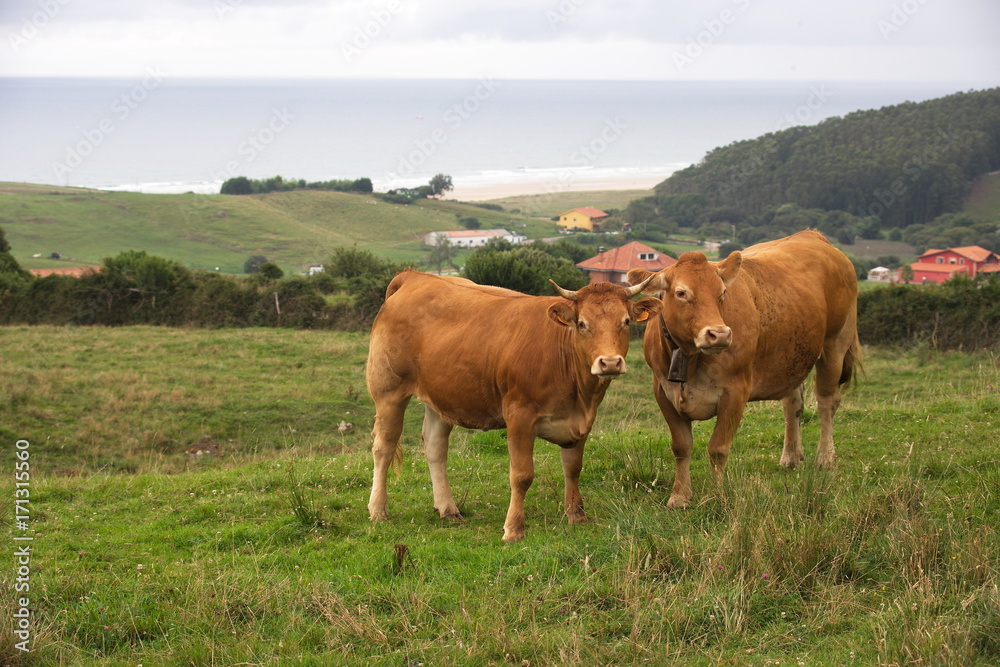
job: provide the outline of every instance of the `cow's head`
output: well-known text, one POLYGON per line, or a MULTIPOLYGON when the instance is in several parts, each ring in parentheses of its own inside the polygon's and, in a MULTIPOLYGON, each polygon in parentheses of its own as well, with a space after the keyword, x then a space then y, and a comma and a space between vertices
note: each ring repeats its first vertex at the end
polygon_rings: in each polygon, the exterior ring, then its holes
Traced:
POLYGON ((569 328, 576 350, 590 365, 590 373, 601 378, 610 379, 626 372, 625 356, 629 346, 629 326, 632 321, 644 321, 659 312, 662 305, 658 299, 648 298, 633 303, 630 299, 647 287, 645 282, 629 288, 609 283, 595 283, 584 287, 577 291, 566 290, 550 281, 565 301, 556 302, 548 310, 550 317, 559 324, 569 328))
POLYGON ((684 253, 675 264, 657 273, 652 273, 642 269, 634 269, 629 272, 628 279, 631 284, 638 285, 648 281, 647 292, 659 293, 663 303, 662 315, 672 338, 685 354, 693 354, 700 351, 710 354, 719 354, 732 344, 732 331, 723 318, 720 308, 727 290, 739 272, 743 257, 738 250, 721 262, 709 262, 703 253, 693 252, 684 253))

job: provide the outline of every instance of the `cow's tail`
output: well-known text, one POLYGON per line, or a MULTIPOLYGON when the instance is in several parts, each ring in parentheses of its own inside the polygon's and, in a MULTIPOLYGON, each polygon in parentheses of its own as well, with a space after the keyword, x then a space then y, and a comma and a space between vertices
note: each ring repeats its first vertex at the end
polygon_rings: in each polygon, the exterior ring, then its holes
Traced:
POLYGON ((864 369, 862 357, 862 350, 858 335, 855 331, 854 338, 844 357, 841 375, 839 381, 839 385, 845 385, 856 386, 858 380, 857 375, 858 371, 863 373, 864 369))
POLYGON ((410 269, 405 269, 399 273, 391 280, 386 289, 385 298, 387 299, 400 289, 403 284, 406 280, 411 271, 410 269))

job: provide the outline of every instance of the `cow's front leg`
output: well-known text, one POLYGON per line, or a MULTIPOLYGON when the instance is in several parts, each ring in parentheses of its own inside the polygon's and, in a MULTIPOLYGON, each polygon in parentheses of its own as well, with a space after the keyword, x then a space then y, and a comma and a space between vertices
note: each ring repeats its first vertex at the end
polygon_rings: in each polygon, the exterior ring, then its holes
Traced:
POLYGON ((804 458, 801 437, 801 426, 800 422, 804 404, 804 384, 800 386, 782 400, 785 425, 785 433, 782 454, 780 460, 780 465, 790 468, 794 468, 804 458))
POLYGON ((654 378, 654 396, 667 423, 671 434, 671 446, 675 459, 675 475, 671 494, 668 503, 668 507, 674 509, 688 509, 692 495, 690 471, 690 462, 693 446, 693 440, 691 420, 678 413, 665 394, 659 381, 654 378))
POLYGON ((727 389, 723 393, 718 405, 718 410, 715 427, 709 440, 708 451, 713 476, 718 484, 722 483, 732 444, 735 434, 742 420, 748 396, 746 392, 727 389))
POLYGON ((564 475, 564 497, 565 513, 570 524, 586 522, 588 518, 584 510, 582 497, 579 490, 579 480, 581 472, 586 438, 582 438, 571 445, 561 450, 561 457, 564 475))
POLYGON ((425 415, 422 432, 425 454, 430 472, 434 501, 434 506, 441 518, 452 519, 462 519, 461 514, 453 497, 447 473, 447 467, 449 439, 453 426, 441 419, 440 415, 429 406, 425 406, 425 415))
POLYGON ((509 543, 523 539, 525 531, 524 498, 533 481, 534 473, 533 451, 535 434, 533 429, 519 424, 512 424, 508 420, 508 446, 510 462, 510 478, 511 498, 504 526, 503 541, 509 543))

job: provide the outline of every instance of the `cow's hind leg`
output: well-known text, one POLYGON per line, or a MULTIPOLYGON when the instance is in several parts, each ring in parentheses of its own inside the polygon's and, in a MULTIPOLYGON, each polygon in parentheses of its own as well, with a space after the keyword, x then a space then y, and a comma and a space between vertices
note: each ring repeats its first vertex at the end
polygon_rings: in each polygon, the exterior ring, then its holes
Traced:
POLYGON ((570 524, 574 524, 589 521, 584 509, 582 497, 579 490, 579 480, 582 469, 585 440, 584 438, 561 450, 561 457, 564 474, 564 482, 565 488, 564 495, 565 513, 570 524))
POLYGON ((449 439, 453 426, 442 419, 439 414, 429 406, 425 406, 425 414, 422 431, 425 454, 430 472, 434 501, 434 506, 442 518, 453 519, 462 519, 461 514, 454 500, 447 475, 447 466, 449 439))
POLYGON ((845 380, 845 359, 857 339, 852 326, 842 331, 838 337, 827 339, 822 355, 815 366, 815 389, 820 420, 820 436, 816 464, 819 468, 832 466, 835 456, 833 433, 834 416, 841 402, 840 383, 845 380))
POLYGON ((789 395, 782 398, 782 402, 785 424, 785 432, 783 450, 780 460, 780 465, 793 469, 804 457, 802 448, 800 420, 804 405, 804 385, 801 385, 789 395))
POLYGON ((387 472, 393 460, 397 459, 401 461, 402 453, 399 443, 402 431, 404 414, 410 395, 391 394, 375 397, 376 413, 373 431, 373 480, 368 509, 372 521, 384 520, 388 519, 387 504, 387 472))

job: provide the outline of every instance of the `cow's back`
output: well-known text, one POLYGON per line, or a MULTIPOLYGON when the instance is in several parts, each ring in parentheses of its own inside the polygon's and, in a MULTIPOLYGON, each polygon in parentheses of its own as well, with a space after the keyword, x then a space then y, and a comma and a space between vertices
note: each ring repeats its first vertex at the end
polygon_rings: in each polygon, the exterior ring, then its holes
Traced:
POLYGON ((742 353, 753 360, 753 384, 751 400, 779 397, 802 382, 822 353, 827 338, 840 335, 845 327, 855 327, 857 282, 852 263, 819 232, 807 230, 786 238, 756 245, 744 251, 740 272, 726 299, 725 318, 733 330, 733 346, 745 343, 742 353))
POLYGON ((502 399, 509 384, 531 385, 530 379, 519 376, 537 372, 544 360, 534 358, 548 347, 544 341, 554 334, 545 310, 556 298, 531 297, 506 289, 480 285, 464 279, 406 271, 395 277, 387 290, 388 296, 373 325, 367 371, 369 389, 374 396, 381 391, 404 390, 431 406, 447 420, 471 428, 498 428, 503 426, 502 399))

